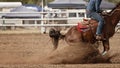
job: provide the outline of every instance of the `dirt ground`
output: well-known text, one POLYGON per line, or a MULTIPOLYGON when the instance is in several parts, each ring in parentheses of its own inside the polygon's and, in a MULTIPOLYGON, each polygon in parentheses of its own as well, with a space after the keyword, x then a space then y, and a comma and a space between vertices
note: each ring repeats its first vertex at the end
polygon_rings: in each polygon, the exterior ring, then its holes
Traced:
MULTIPOLYGON (((105 64, 107 63, 99 64, 72 64, 68 65, 70 64, 55 65, 43 64, 44 65, 39 64, 39 60, 41 60, 53 51, 53 46, 49 37, 48 34, 32 33, 16 33, 18 34, 14 33, 15 34, 11 33, 10 34, 8 33, 1 33, 0 36, 0 67, 7 68, 57 68, 55 67, 60 68, 120 68, 120 45, 119 47, 120 43, 120 33, 115 33, 115 34, 110 40, 110 48, 109 55, 114 55, 116 56, 112 58, 109 60, 113 63, 105 64), (37 60, 37 64, 36 62, 37 60)), ((65 41, 61 40, 60 40, 58 49, 62 48, 62 47, 66 46, 66 45, 65 41)), ((102 46, 99 46, 99 49, 102 49, 102 46)))

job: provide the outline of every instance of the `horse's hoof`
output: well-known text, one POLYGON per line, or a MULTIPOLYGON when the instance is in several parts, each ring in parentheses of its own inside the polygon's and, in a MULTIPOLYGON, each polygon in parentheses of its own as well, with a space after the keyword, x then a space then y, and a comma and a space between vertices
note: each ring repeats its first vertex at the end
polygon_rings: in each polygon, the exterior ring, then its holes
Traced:
POLYGON ((49 34, 49 35, 51 38, 54 37, 55 33, 55 30, 54 29, 50 29, 49 34))
POLYGON ((108 51, 105 51, 101 54, 104 56, 107 52, 108 51))

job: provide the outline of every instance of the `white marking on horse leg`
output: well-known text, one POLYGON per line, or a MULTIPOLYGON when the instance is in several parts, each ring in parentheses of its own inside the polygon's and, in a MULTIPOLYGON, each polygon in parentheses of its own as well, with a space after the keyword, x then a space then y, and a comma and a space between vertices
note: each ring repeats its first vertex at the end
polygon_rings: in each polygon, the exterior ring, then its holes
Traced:
POLYGON ((104 56, 107 52, 108 51, 105 51, 101 54, 104 56))

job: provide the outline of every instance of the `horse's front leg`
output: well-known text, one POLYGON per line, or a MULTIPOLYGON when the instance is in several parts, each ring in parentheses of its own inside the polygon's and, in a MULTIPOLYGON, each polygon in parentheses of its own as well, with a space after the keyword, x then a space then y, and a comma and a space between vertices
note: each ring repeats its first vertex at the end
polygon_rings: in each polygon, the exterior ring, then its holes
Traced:
POLYGON ((60 35, 61 37, 60 31, 56 31, 55 29, 51 28, 49 32, 49 35, 52 40, 52 42, 54 46, 54 50, 57 49, 59 41, 60 35))
POLYGON ((102 55, 105 55, 109 50, 110 49, 109 44, 109 39, 105 40, 102 41, 104 49, 102 55))

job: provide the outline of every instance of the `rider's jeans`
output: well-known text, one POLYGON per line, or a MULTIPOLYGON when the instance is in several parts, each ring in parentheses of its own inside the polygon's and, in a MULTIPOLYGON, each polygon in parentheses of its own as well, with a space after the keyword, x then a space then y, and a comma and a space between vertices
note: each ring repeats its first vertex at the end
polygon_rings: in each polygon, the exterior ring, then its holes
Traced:
POLYGON ((102 30, 104 25, 104 20, 103 19, 98 13, 94 12, 87 12, 87 16, 90 18, 96 19, 98 21, 98 25, 96 33, 97 35, 101 35, 102 34, 102 30))

